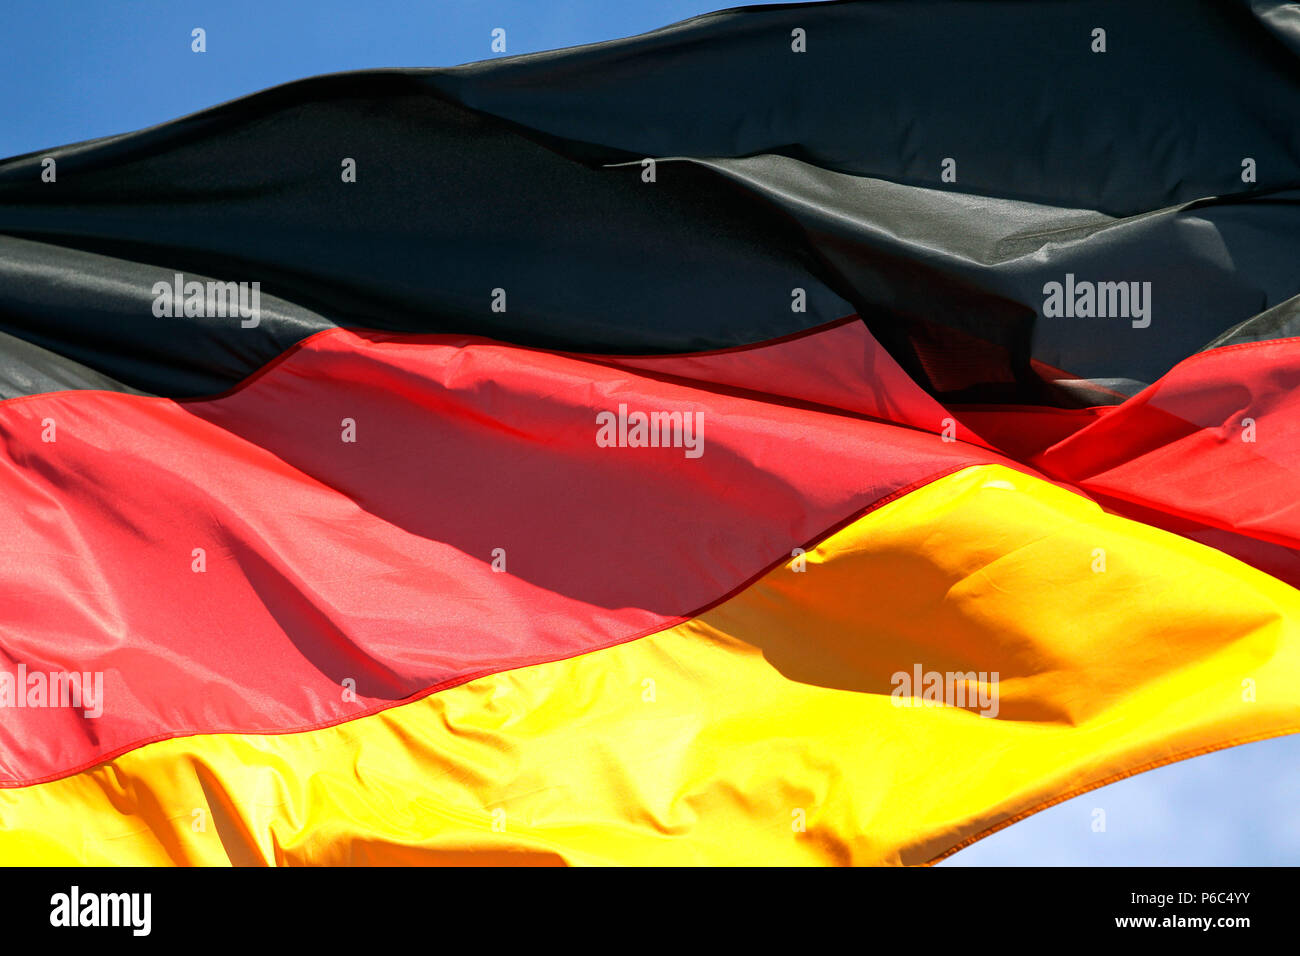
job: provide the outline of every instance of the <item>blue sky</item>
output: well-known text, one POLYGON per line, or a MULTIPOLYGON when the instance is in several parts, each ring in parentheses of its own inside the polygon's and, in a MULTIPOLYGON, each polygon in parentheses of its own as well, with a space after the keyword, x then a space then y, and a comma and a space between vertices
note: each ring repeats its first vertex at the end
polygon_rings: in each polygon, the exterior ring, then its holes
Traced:
POLYGON ((260 0, 9 0, 0 3, 0 72, 6 87, 0 102, 0 157, 148 126, 268 87, 313 74, 378 67, 448 66, 491 57, 491 29, 506 28, 509 54, 519 54, 630 35, 733 4, 678 0, 260 0), (197 26, 207 30, 207 53, 199 57, 190 51, 190 31, 197 26))
MULTIPOLYGON (((630 35, 727 5, 694 0, 395 0, 48 0, 42 3, 0 2, 0 157, 145 127, 277 84, 313 74, 376 67, 452 65, 491 57, 491 29, 505 27, 510 55, 630 35), (190 31, 196 26, 207 30, 207 54, 190 53, 190 31)), ((946 865, 1114 864, 1199 865, 1300 864, 1300 735, 1231 749, 1150 772, 1061 804, 1013 826, 954 856, 946 865), (1093 810, 1106 811, 1106 832, 1092 831, 1093 810)))

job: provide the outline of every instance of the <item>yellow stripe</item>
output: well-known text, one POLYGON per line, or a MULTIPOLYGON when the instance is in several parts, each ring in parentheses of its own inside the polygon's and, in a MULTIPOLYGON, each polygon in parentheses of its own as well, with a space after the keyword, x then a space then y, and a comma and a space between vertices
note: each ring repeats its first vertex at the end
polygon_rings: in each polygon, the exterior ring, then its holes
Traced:
POLYGON ((762 864, 924 862, 1012 818, 1124 774, 1212 748, 1300 729, 1300 593, 1214 550, 1103 512, 1079 496, 999 466, 980 466, 935 482, 868 515, 809 553, 802 573, 789 564, 701 618, 648 638, 577 658, 496 675, 346 725, 294 735, 211 735, 159 742, 67 779, 0 793, 0 861, 7 863, 236 863, 505 862, 762 864), (998 671, 996 718, 957 707, 897 706, 893 674, 998 671))

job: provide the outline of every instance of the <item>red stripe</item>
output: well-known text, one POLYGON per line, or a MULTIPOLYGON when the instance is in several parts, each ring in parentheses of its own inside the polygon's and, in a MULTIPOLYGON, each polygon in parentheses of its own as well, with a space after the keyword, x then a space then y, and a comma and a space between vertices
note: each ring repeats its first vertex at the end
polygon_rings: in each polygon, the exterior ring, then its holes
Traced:
POLYGON ((1030 460, 1030 464, 1103 498, 1113 510, 1203 541, 1300 587, 1300 339, 1285 339, 1210 350, 1184 361, 1150 387, 1030 460), (1253 437, 1245 420, 1254 421, 1253 437))
POLYGON ((691 355, 601 357, 611 364, 691 381, 702 387, 743 389, 852 412, 938 434, 947 430, 951 438, 990 447, 966 422, 957 420, 936 400, 916 384, 855 316, 809 332, 764 344, 691 355))
MULTIPOLYGON (((967 464, 1003 459, 934 436, 842 414, 701 388, 597 361, 460 338, 380 335, 335 330, 314 337, 234 392, 213 400, 186 403, 103 392, 56 393, 0 404, 0 492, 8 506, 0 519, 0 662, 5 670, 104 671, 106 708, 98 720, 61 708, 7 710, 0 725, 0 782, 11 786, 60 776, 152 739, 201 732, 279 732, 307 729, 368 713, 427 690, 492 671, 578 654, 670 625, 742 585, 851 514, 905 487, 967 464), (704 456, 689 460, 680 448, 597 448, 595 413, 621 404, 633 410, 704 412, 704 456), (506 549, 507 574, 490 570, 493 548, 506 549), (340 441, 343 418, 356 420, 357 443, 340 441), (206 549, 206 573, 190 570, 194 548, 206 549), (343 680, 356 681, 357 701, 343 700, 343 680), (57 442, 41 442, 46 421, 55 422, 57 442)), ((804 339, 789 361, 811 359, 804 339)))

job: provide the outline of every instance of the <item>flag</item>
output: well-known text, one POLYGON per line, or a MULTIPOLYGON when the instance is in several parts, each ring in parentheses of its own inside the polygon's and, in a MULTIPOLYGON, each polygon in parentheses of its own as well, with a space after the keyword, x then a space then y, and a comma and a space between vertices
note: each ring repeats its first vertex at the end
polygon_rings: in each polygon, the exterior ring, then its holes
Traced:
POLYGON ((629 39, 448 69, 381 70, 306 78, 152 128, 0 161, 0 862, 47 864, 928 864, 1056 802, 1173 760, 1300 730, 1300 276, 1300 89, 1294 81, 1300 31, 1281 3, 1207 2, 1175 13, 1160 3, 923 3, 788 4, 724 11, 629 39))

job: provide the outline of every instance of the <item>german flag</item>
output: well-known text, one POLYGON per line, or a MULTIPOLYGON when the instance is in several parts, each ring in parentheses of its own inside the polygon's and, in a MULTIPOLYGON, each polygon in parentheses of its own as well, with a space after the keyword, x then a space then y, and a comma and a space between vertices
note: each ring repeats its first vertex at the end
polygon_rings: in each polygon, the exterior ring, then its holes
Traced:
POLYGON ((1148 768, 1300 729, 1300 21, 1273 2, 918 3, 783 4, 721 12, 628 39, 447 69, 393 69, 308 78, 148 129, 0 161, 0 863, 59 864, 926 864, 1052 804, 1148 768))

